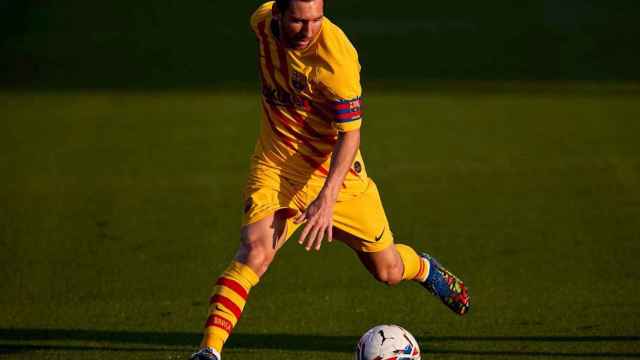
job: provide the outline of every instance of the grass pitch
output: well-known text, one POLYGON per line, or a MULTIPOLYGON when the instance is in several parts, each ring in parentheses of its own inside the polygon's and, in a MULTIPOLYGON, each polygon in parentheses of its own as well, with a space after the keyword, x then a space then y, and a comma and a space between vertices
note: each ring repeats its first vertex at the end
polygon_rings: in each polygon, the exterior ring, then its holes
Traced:
MULTIPOLYGON (((356 340, 367 328, 382 323, 396 323, 410 330, 420 342, 427 359, 640 358, 640 266, 640 95, 573 91, 520 91, 488 93, 458 91, 368 95, 362 146, 369 173, 377 182, 397 240, 433 254, 468 283, 474 305, 468 316, 459 319, 417 285, 409 283, 391 289, 373 281, 346 246, 336 243, 310 255, 294 242, 286 245, 260 285, 254 289, 242 318, 224 353, 224 359, 350 359, 356 340)), ((212 283, 228 263, 237 245, 242 189, 260 117, 258 94, 188 93, 72 92, 64 94, 0 94, 0 174, 0 359, 184 359, 197 347, 212 283)))

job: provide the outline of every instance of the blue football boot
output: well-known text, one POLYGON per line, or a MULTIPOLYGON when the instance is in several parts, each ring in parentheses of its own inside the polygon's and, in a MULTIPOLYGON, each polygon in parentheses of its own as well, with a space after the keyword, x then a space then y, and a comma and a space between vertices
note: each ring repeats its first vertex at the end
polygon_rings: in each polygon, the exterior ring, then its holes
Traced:
POLYGON ((188 359, 191 360, 220 360, 221 358, 220 356, 214 349, 210 348, 203 348, 197 352, 191 355, 192 356, 188 359))
POLYGON ((454 312, 459 315, 463 315, 467 313, 470 307, 470 300, 467 289, 462 281, 445 268, 434 258, 426 253, 420 255, 429 262, 430 266, 428 277, 422 284, 428 291, 440 298, 442 302, 450 308, 454 312))

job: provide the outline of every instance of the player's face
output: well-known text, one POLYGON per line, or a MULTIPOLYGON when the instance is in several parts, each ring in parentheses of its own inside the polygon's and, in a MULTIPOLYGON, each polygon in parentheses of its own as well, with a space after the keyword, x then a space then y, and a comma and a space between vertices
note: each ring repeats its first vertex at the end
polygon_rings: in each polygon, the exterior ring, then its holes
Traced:
POLYGON ((286 11, 282 14, 274 13, 274 16, 278 19, 280 26, 281 38, 287 47, 299 50, 305 49, 318 34, 321 28, 323 17, 323 0, 303 1, 297 1, 293 0, 286 11))

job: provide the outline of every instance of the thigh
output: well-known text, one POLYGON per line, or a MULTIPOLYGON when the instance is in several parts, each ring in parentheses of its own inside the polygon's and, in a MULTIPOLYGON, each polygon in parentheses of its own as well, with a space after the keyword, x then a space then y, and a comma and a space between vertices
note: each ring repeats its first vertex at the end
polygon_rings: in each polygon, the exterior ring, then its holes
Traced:
POLYGON ((378 253, 390 247, 393 243, 393 237, 376 185, 370 178, 369 183, 365 191, 357 196, 346 200, 337 202, 334 208, 334 218, 333 216, 334 227, 341 231, 335 238, 342 241, 359 253, 378 253), (351 236, 340 236, 348 233, 351 236))
POLYGON ((272 214, 265 217, 258 221, 245 225, 241 229, 241 241, 244 243, 250 243, 254 246, 266 250, 275 252, 282 246, 286 237, 287 229, 287 216, 286 212, 282 210, 278 210, 272 214))
MULTIPOLYGON (((368 251, 370 252, 361 251, 356 249, 352 246, 361 262, 371 274, 378 274, 382 272, 386 269, 397 267, 402 261, 399 254, 394 246, 389 246, 374 252, 368 251)), ((364 240, 337 228, 334 228, 334 237, 339 240, 347 244, 356 244, 365 242, 364 240)))
POLYGON ((304 199, 303 184, 298 184, 288 180, 272 169, 260 167, 254 167, 249 175, 247 183, 243 192, 244 210, 242 220, 242 228, 243 238, 258 231, 262 233, 277 225, 278 221, 274 222, 274 214, 287 220, 285 225, 284 240, 288 239, 297 226, 289 219, 295 216, 305 206, 304 199))

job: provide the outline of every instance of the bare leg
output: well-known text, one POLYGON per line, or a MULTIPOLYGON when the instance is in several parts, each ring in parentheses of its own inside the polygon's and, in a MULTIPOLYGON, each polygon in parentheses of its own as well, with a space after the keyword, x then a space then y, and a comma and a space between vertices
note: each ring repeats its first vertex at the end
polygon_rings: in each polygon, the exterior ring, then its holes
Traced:
POLYGON ((283 244, 286 236, 286 212, 277 212, 257 222, 243 227, 241 231, 241 241, 234 260, 218 279, 210 301, 209 316, 205 325, 204 335, 201 344, 202 354, 198 353, 194 354, 193 359, 210 359, 205 355, 208 350, 218 357, 227 339, 240 318, 252 287, 256 285, 267 270, 277 252, 283 244))
POLYGON ((284 212, 279 211, 257 222, 244 226, 241 230, 241 243, 235 255, 235 260, 249 266, 260 278, 265 273, 273 260, 277 252, 284 243, 286 232, 286 218, 284 212))
MULTIPOLYGON (((403 280, 404 267, 400 256, 394 244, 381 251, 375 252, 365 252, 357 251, 356 253, 363 264, 372 275, 379 281, 389 285, 395 285, 403 280)), ((333 233, 336 238, 341 240, 354 239, 358 239, 355 236, 339 229, 334 227, 333 233)))
MULTIPOLYGON (((403 280, 416 280, 430 292, 438 297, 448 307, 458 315, 465 315, 470 307, 470 301, 466 287, 462 281, 442 266, 432 257, 426 254, 418 255, 411 247, 401 244, 394 244, 381 251, 375 252, 368 252, 356 251, 358 257, 372 275, 379 281, 393 286, 403 280)), ((342 241, 359 240, 355 236, 338 229, 334 228, 334 236, 342 241)))

